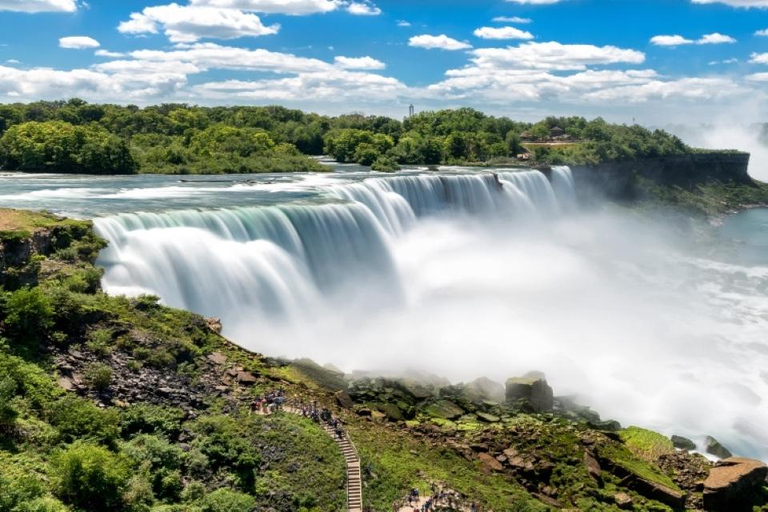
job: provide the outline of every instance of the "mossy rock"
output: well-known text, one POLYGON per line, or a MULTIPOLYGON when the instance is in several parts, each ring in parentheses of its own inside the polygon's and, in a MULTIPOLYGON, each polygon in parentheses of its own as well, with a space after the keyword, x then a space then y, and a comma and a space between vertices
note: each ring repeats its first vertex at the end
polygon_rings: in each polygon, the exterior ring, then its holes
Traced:
POLYGON ((433 417, 450 420, 454 420, 464 415, 465 411, 454 403, 448 400, 440 400, 427 407, 425 411, 428 415, 433 417))
POLYGON ((476 414, 479 419, 485 422, 490 423, 496 423, 500 421, 500 417, 490 414, 481 412, 477 412, 476 414))
POLYGON ((391 421, 404 421, 405 417, 403 413, 396 405, 392 404, 377 404, 376 407, 377 410, 385 415, 385 417, 391 421))

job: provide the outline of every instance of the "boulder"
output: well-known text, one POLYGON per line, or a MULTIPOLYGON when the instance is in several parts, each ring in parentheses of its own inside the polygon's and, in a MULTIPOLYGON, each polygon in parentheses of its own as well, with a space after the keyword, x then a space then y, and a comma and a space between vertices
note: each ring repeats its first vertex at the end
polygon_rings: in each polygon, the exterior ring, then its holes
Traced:
POLYGON ((675 448, 688 451, 691 451, 696 449, 695 443, 689 439, 681 436, 673 435, 671 439, 675 448))
POLYGON ((506 383, 506 401, 511 404, 522 402, 530 404, 535 412, 551 412, 554 404, 552 388, 548 385, 543 374, 539 372, 531 372, 522 377, 508 379, 506 383))
POLYGON ((425 412, 430 416, 450 420, 456 419, 464 415, 464 411, 454 403, 448 400, 440 400, 426 408, 425 412))
POLYGON ((487 453, 480 453, 477 457, 483 464, 485 466, 494 471, 502 471, 503 467, 501 463, 493 456, 487 453))
POLYGON ((620 492, 614 495, 614 500, 616 504, 619 508, 626 509, 632 509, 632 498, 628 494, 623 492, 620 492))
POLYGON ((242 385, 249 386, 254 385, 258 380, 256 376, 252 373, 247 371, 241 371, 237 373, 236 380, 242 385))
POLYGON ((378 404, 376 407, 379 411, 385 415, 388 420, 393 421, 402 421, 405 419, 401 411, 396 405, 392 404, 378 404))
POLYGON ((341 407, 345 409, 353 409, 354 405, 353 401, 347 392, 343 390, 338 390, 334 395, 337 404, 341 407))
POLYGON ((221 335, 223 327, 220 319, 216 318, 208 318, 204 321, 206 321, 207 328, 216 334, 221 335))
POLYGON ((713 455, 722 459, 726 459, 732 457, 732 453, 713 437, 707 436, 705 440, 705 449, 706 453, 713 455))
POLYGON ((585 468, 591 477, 597 481, 600 481, 602 472, 599 462, 592 456, 587 452, 585 452, 583 460, 585 468))
POLYGON ((505 389, 503 385, 484 377, 481 377, 467 384, 465 388, 467 397, 477 402, 481 402, 484 400, 489 400, 497 402, 503 401, 505 396, 505 389))
POLYGON ((760 491, 765 484, 768 473, 768 466, 760 461, 745 458, 731 457, 721 461, 711 471, 704 483, 704 492, 703 496, 705 509, 712 512, 751 510, 751 502, 755 493, 760 491))
POLYGON ((226 355, 225 355, 220 352, 213 352, 207 356, 208 360, 219 366, 225 364, 227 360, 228 359, 226 355))
POLYGON ((485 422, 490 423, 496 423, 500 421, 500 417, 490 414, 481 412, 477 412, 476 414, 479 419, 485 422))
POLYGON ((684 509, 686 498, 684 494, 659 483, 635 476, 627 480, 627 486, 631 489, 648 498, 665 504, 674 509, 684 509))

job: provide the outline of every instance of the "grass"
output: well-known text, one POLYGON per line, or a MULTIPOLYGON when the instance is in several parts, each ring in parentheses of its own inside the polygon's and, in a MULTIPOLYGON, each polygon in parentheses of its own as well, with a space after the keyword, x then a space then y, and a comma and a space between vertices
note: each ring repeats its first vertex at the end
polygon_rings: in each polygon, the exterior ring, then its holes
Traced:
POLYGON ((622 440, 632 453, 648 462, 655 462, 660 456, 676 452, 674 446, 671 440, 664 436, 655 432, 637 427, 632 426, 618 433, 622 440))
POLYGON ((367 484, 364 495, 365 505, 375 510, 390 510, 393 501, 404 499, 411 488, 418 488, 424 496, 430 492, 430 482, 447 482, 451 488, 493 510, 518 511, 543 511, 548 509, 544 504, 534 499, 520 486, 506 479, 503 475, 485 474, 479 471, 479 463, 468 461, 446 446, 434 446, 411 437, 404 431, 394 431, 381 425, 356 423, 350 426, 350 432, 360 453, 364 474, 368 469, 367 484))
POLYGON ((697 186, 692 190, 687 190, 680 187, 668 187, 656 186, 649 183, 639 183, 640 187, 648 201, 643 208, 652 209, 661 206, 667 207, 671 206, 686 212, 709 217, 715 217, 748 206, 768 205, 768 184, 756 182, 754 186, 730 183, 713 182, 697 186))

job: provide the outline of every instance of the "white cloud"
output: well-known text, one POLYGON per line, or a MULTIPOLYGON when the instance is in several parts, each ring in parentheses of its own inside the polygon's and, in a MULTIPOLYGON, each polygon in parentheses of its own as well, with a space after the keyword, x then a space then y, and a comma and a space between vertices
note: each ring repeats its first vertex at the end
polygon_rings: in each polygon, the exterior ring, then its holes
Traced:
POLYGON ((745 77, 747 81, 760 82, 768 82, 768 72, 760 72, 762 73, 757 73, 748 75, 745 77))
POLYGON ((755 36, 766 37, 768 37, 768 29, 762 29, 764 30, 759 30, 755 32, 755 36))
POLYGON ((374 5, 369 2, 356 2, 352 1, 347 7, 347 11, 351 14, 355 15, 370 16, 376 16, 382 13, 381 9, 374 5))
POLYGON ((649 41, 653 44, 659 46, 675 46, 697 44, 697 45, 720 44, 726 44, 735 43, 738 41, 730 36, 717 33, 705 34, 697 40, 691 40, 679 35, 661 35, 655 36, 649 41))
POLYGON ((116 52, 100 49, 102 50, 96 50, 95 55, 99 57, 114 58, 119 58, 124 57, 127 55, 124 53, 120 52, 116 52))
POLYGON ((768 8, 768 0, 691 0, 695 4, 723 4, 734 7, 741 8, 768 8))
POLYGON ((386 68, 386 64, 369 56, 356 58, 341 56, 337 56, 334 60, 337 66, 343 69, 372 70, 381 70, 386 68))
POLYGON ((645 62, 645 54, 635 50, 618 48, 614 46, 574 45, 563 44, 556 42, 546 42, 542 43, 528 42, 515 47, 499 48, 484 48, 473 50, 473 62, 477 67, 499 69, 527 69, 574 70, 583 70, 588 66, 624 63, 633 64, 639 64, 645 62))
POLYGON ((84 36, 71 36, 69 37, 64 37, 59 39, 59 47, 67 49, 91 49, 100 47, 100 43, 96 40, 90 37, 84 36))
POLYGON ((409 40, 409 46, 430 49, 439 49, 453 51, 467 49, 472 47, 470 44, 456 40, 443 34, 437 36, 429 35, 422 35, 411 37, 409 40))
POLYGON ((5 62, 8 64, 14 65, 18 64, 22 64, 20 63, 22 62, 16 59, 10 59, 5 62))
POLYGON ((175 3, 169 5, 145 8, 141 13, 131 13, 129 21, 122 22, 118 27, 119 32, 134 34, 158 33, 158 27, 162 26, 164 32, 172 42, 195 42, 202 38, 233 39, 248 36, 258 36, 275 34, 279 31, 280 25, 264 26, 258 16, 233 9, 223 9, 211 7, 191 6, 181 6, 175 3))
POLYGON ((760 54, 756 53, 751 54, 750 62, 752 63, 763 64, 768 64, 768 53, 764 53, 760 54))
POLYGON ((405 20, 398 20, 397 22, 397 26, 400 27, 411 27, 411 23, 405 20))
POLYGON ((339 8, 342 4, 340 0, 190 0, 191 5, 207 7, 225 8, 269 14, 305 15, 330 12, 339 8))
POLYGON ((695 101, 710 100, 729 100, 739 95, 745 94, 748 90, 731 79, 723 77, 715 77, 713 78, 685 78, 669 81, 654 80, 645 84, 610 88, 590 93, 584 96, 587 100, 608 101, 624 101, 636 103, 654 100, 663 100, 678 99, 695 101))
POLYGON ((527 40, 535 38, 529 31, 523 31, 514 27, 483 27, 475 30, 473 34, 477 37, 485 39, 508 40, 508 39, 527 40))
POLYGON ((738 42, 736 39, 730 36, 717 33, 713 33, 711 34, 707 34, 701 37, 697 42, 697 44, 730 44, 738 42))
POLYGON ((506 23, 525 24, 529 24, 533 22, 533 20, 529 18, 500 16, 493 18, 492 22, 506 23))
POLYGON ((694 41, 683 37, 679 35, 659 35, 651 38, 650 41, 653 44, 659 46, 675 46, 693 44, 694 41))
POLYGON ((77 8, 76 0, 0 0, 0 10, 34 13, 45 12, 75 12, 77 8))

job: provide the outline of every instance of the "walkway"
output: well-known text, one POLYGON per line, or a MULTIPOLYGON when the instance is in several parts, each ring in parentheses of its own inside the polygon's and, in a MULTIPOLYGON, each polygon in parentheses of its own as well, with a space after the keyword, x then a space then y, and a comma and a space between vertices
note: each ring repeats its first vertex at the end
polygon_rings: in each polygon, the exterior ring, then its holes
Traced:
MULTIPOLYGON (((347 512, 363 512, 362 480, 361 465, 356 448, 345 431, 343 437, 339 438, 331 425, 321 422, 322 429, 337 443, 343 455, 345 460, 347 480, 347 512)), ((290 406, 284 406, 281 410, 288 413, 301 416, 302 414, 301 410, 290 406)), ((264 414, 263 410, 258 412, 258 414, 264 414)))

